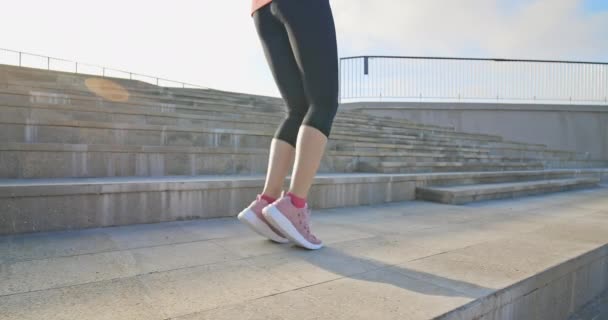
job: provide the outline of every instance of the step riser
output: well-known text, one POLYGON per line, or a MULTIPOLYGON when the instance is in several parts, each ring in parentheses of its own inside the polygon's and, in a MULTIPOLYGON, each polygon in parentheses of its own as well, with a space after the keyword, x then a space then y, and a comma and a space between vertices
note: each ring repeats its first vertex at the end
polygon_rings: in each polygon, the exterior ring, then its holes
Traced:
MULTIPOLYGON (((119 110, 125 106, 137 108, 150 112, 179 112, 189 114, 205 114, 208 112, 213 112, 226 114, 249 113, 255 112, 250 108, 233 105, 223 104, 200 104, 200 106, 194 103, 188 105, 178 104, 173 102, 163 103, 158 102, 133 104, 129 102, 115 102, 96 97, 79 97, 66 94, 39 92, 34 91, 24 94, 0 93, 0 98, 6 105, 19 106, 67 106, 84 107, 113 108, 119 110)), ((271 117, 277 117, 276 113, 272 114, 261 112, 257 112, 258 116, 267 114, 271 117)))
POLYGON ((478 201, 515 198, 536 195, 559 192, 591 188, 597 187, 597 183, 581 183, 581 184, 562 186, 551 186, 539 188, 532 190, 513 191, 487 194, 464 196, 452 196, 448 194, 432 193, 417 190, 416 195, 417 199, 450 204, 459 205, 478 201))
MULTIPOLYGON (((134 224, 200 218, 234 216, 254 199, 264 186, 264 176, 257 177, 200 181, 186 179, 160 182, 152 180, 126 183, 110 182, 75 185, 69 182, 54 185, 0 186, 0 201, 3 213, 0 217, 0 234, 11 234, 134 224)), ((550 173, 466 173, 438 175, 434 174, 406 175, 372 175, 335 177, 329 176, 317 176, 309 197, 311 206, 316 209, 355 206, 413 200, 418 187, 454 179, 471 180, 512 175, 521 176, 526 174, 530 176, 553 175, 550 173)), ((608 170, 564 171, 553 174, 576 174, 602 178, 608 182, 608 170)), ((289 178, 283 187, 289 187, 289 178)))
POLYGON ((132 130, 97 128, 57 127, 30 125, 14 125, 0 124, 0 134, 5 142, 36 143, 96 144, 147 146, 173 146, 196 147, 220 147, 243 148, 269 148, 272 138, 270 134, 262 136, 245 134, 193 132, 142 130, 132 130))
POLYGON ((544 164, 545 169, 550 169, 571 168, 599 168, 608 167, 608 161, 585 161, 587 160, 567 161, 556 160, 554 161, 543 161, 543 166, 544 164))
POLYGON ((400 168, 384 168, 378 169, 378 172, 390 174, 405 173, 419 173, 432 172, 436 173, 445 172, 479 172, 502 171, 529 170, 543 170, 543 165, 531 165, 513 166, 509 165, 503 166, 478 166, 472 165, 464 167, 458 166, 454 167, 448 166, 437 166, 431 167, 419 166, 415 166, 400 168))
MULTIPOLYGON (((450 141, 457 144, 484 143, 500 140, 500 138, 491 136, 470 134, 441 132, 428 131, 420 136, 422 140, 428 139, 444 141, 450 141)), ((229 106, 222 106, 220 111, 203 110, 199 109, 194 110, 190 107, 184 109, 178 105, 172 104, 160 104, 160 112, 173 112, 175 111, 188 114, 200 114, 203 112, 208 115, 225 116, 227 111, 232 110, 229 106)), ((35 94, 29 97, 29 103, 38 104, 72 105, 71 99, 69 95, 37 95, 35 94)), ((347 122, 343 125, 356 128, 361 125, 365 125, 367 129, 372 130, 383 127, 383 123, 381 119, 378 121, 365 121, 356 125, 352 125, 347 122)), ((106 101, 98 100, 78 100, 78 105, 91 106, 98 106, 101 104, 116 107, 122 105, 106 101)), ((539 148, 541 146, 516 143, 509 143, 501 142, 500 146, 505 146, 535 148, 539 148)), ((399 130, 409 135, 418 135, 422 132, 421 129, 406 129, 404 128, 399 130)), ((22 104, 27 96, 14 96, 2 99, 7 101, 22 100, 22 104)), ((336 124, 340 126, 340 115, 336 120, 336 124)), ((232 111, 238 113, 241 109, 237 108, 232 111)), ((393 128, 387 132, 395 132, 393 128)), ((204 107, 209 108, 209 104, 204 107)), ((381 137, 381 135, 375 135, 381 137)))
MULTIPOLYGON (((151 151, 145 152, 109 150, 84 151, 19 151, 3 150, 0 155, 0 178, 44 178, 89 177, 144 176, 192 175, 215 174, 262 174, 267 171, 267 153, 249 154, 228 153, 224 154, 214 154, 202 152, 195 152, 187 153, 174 151, 158 152, 151 151)), ((358 157, 350 155, 336 155, 327 151, 323 156, 319 172, 379 172, 381 157, 358 157)), ((451 167, 433 166, 423 166, 419 168, 414 165, 401 170, 407 172, 445 172, 451 167)), ((492 169, 504 170, 502 165, 492 166, 490 161, 483 161, 474 163, 470 162, 468 171, 482 171, 477 166, 481 163, 485 165, 484 172, 492 169)), ((421 162, 426 158, 439 163, 446 158, 408 157, 400 157, 414 163, 421 162)), ((530 165, 515 168, 539 168, 538 166, 530 165)), ((392 173, 388 169, 385 173, 392 173)))
POLYGON ((470 155, 481 156, 481 157, 488 156, 488 151, 480 151, 472 149, 462 149, 454 148, 450 149, 446 148, 435 148, 431 147, 417 146, 414 148, 406 148, 384 147, 350 147, 343 143, 335 142, 332 146, 332 150, 344 151, 353 152, 374 152, 378 153, 383 152, 399 152, 403 153, 412 152, 416 152, 439 153, 443 155, 450 156, 454 156, 459 155, 465 153, 470 155))
MULTIPOLYGON (((475 176, 464 177, 452 176, 447 176, 436 179, 429 183, 430 185, 435 186, 465 185, 484 184, 499 183, 514 182, 535 181, 555 179, 563 179, 575 177, 575 173, 568 171, 561 172, 559 171, 548 171, 550 172, 532 173, 527 172, 519 173, 509 173, 509 175, 497 175, 475 176)), ((588 177, 595 176, 592 175, 588 177)))
MULTIPOLYGON (((251 202, 264 186, 262 178, 239 183, 227 182, 211 184, 186 183, 164 184, 151 186, 152 190, 144 191, 133 191, 138 185, 123 186, 119 188, 103 187, 80 188, 81 191, 88 190, 77 194, 65 195, 0 198, 3 204, 3 213, 0 217, 0 235, 23 233, 137 224, 192 219, 234 216, 251 202)), ((324 182, 313 186, 309 197, 311 206, 317 209, 366 205, 409 200, 413 199, 415 186, 412 181, 391 181, 387 178, 379 178, 350 183, 340 183, 324 182)), ((57 187, 56 192, 61 193, 61 187, 57 187)), ((285 188, 289 187, 289 181, 286 181, 285 188)))
MULTIPOLYGON (((411 133, 420 133, 420 130, 423 130, 431 136, 436 136, 439 138, 449 138, 453 135, 465 141, 500 141, 500 137, 482 134, 464 133, 450 133, 451 129, 447 131, 445 128, 414 124, 419 128, 412 129, 411 133)), ((29 100, 33 101, 37 101, 41 103, 58 104, 69 105, 72 100, 72 96, 63 94, 50 94, 48 97, 41 93, 33 93, 29 100)), ((167 100, 169 103, 159 103, 164 110, 168 110, 168 106, 174 110, 185 113, 191 114, 201 110, 200 106, 207 110, 213 104, 205 103, 190 103, 187 107, 188 110, 183 109, 184 105, 175 104, 173 100, 167 100)), ((390 120, 382 119, 351 119, 351 121, 355 121, 360 125, 368 125, 373 124, 381 128, 385 127, 390 120)), ((223 105, 218 112, 224 113, 230 110, 234 112, 245 111, 245 109, 251 111, 251 108, 244 108, 234 107, 230 105, 223 105)), ((78 105, 86 105, 91 101, 85 101, 81 99, 77 99, 73 101, 78 101, 78 105)), ((109 102, 98 99, 93 101, 96 105, 100 103, 105 103, 109 102)), ((343 116, 346 118, 355 117, 350 113, 343 116)), ((271 111, 274 115, 277 111, 271 111)), ((337 120, 341 118, 339 113, 337 120)))
POLYGON ((276 129, 280 121, 279 119, 264 119, 265 123, 260 123, 252 121, 236 121, 213 119, 195 119, 168 117, 149 115, 92 112, 79 110, 69 110, 38 108, 4 107, 0 105, 0 119, 5 122, 20 123, 40 123, 62 121, 86 121, 104 123, 120 123, 142 125, 177 126, 183 126, 207 128, 237 129, 244 130, 276 129))
MULTIPOLYGON (((183 94, 181 89, 171 88, 157 88, 145 92, 140 89, 128 89, 132 96, 142 96, 150 98, 156 102, 160 99, 168 99, 172 103, 181 101, 181 97, 186 97, 184 104, 191 105, 198 101, 200 102, 205 101, 209 104, 219 103, 224 104, 227 102, 234 105, 239 105, 249 110, 256 110, 273 113, 286 111, 282 99, 277 98, 226 92, 218 92, 211 90, 196 90, 195 94, 191 93, 183 94)), ((70 96, 80 96, 89 98, 97 96, 93 94, 81 83, 75 88, 69 90, 69 85, 58 86, 51 83, 47 85, 41 85, 37 82, 33 82, 28 85, 18 84, 10 84, 0 85, 4 92, 24 93, 28 94, 30 90, 41 92, 48 92, 57 93, 70 96)), ((453 127, 430 125, 415 123, 401 119, 396 120, 389 117, 373 117, 359 112, 355 112, 339 109, 338 113, 347 113, 349 117, 361 121, 369 121, 381 123, 394 123, 407 124, 423 128, 447 131, 454 131, 453 127)), ((473 136, 487 137, 490 135, 476 134, 469 134, 473 136)))
POLYGON ((579 160, 587 160, 588 156, 584 154, 580 154, 564 152, 555 151, 535 150, 514 150, 503 148, 494 148, 488 153, 495 156, 514 158, 527 158, 550 159, 579 160))
MULTIPOLYGON (((254 147, 268 147, 274 131, 267 130, 264 136, 247 133, 242 134, 228 133, 198 132, 190 130, 178 131, 174 129, 159 130, 152 127, 148 129, 117 129, 108 124, 99 124, 106 127, 100 128, 91 127, 80 122, 72 122, 68 121, 61 125, 15 124, 0 123, 0 134, 11 142, 44 143, 107 144, 156 145, 207 146, 254 147), (219 145, 215 144, 219 141, 224 141, 219 145)), ((392 140, 396 144, 419 146, 429 146, 442 147, 450 145, 445 142, 373 138, 359 138, 355 135, 346 135, 337 133, 332 135, 332 139, 339 140, 353 141, 364 140, 385 143, 392 140)))
MULTIPOLYGON (((144 112, 161 112, 174 114, 176 113, 189 115, 233 117, 239 119, 244 117, 258 122, 272 118, 278 121, 284 117, 284 111, 278 111, 256 110, 249 107, 223 103, 216 104, 195 102, 188 104, 176 104, 174 100, 167 103, 156 102, 135 104, 122 102, 115 102, 93 97, 77 97, 67 94, 37 92, 33 91, 21 93, 0 93, 0 99, 8 105, 17 106, 36 106, 45 107, 58 106, 93 107, 119 111, 125 108, 138 109, 144 112)), ((349 113, 339 112, 336 118, 336 123, 344 123, 348 125, 361 126, 368 128, 381 127, 386 127, 392 130, 407 130, 411 133, 418 133, 422 131, 437 134, 442 133, 449 136, 451 131, 443 128, 437 128, 420 124, 409 124, 380 119, 361 119, 354 117, 349 113)), ((489 135, 477 134, 453 133, 459 137, 487 140, 489 135)), ((496 140, 499 137, 492 137, 488 140, 496 140)))
MULTIPOLYGON (((183 119, 177 119, 173 117, 167 117, 103 113, 76 111, 55 110, 47 108, 0 107, 1 118, 5 120, 22 121, 79 120, 105 122, 118 122, 140 124, 197 126, 205 125, 211 128, 223 128, 262 129, 275 130, 283 117, 262 117, 250 118, 239 114, 227 115, 225 111, 207 111, 203 114, 198 113, 192 115, 203 115, 226 118, 225 120, 183 119), (231 117, 241 121, 229 121, 231 117), (244 117, 251 120, 248 122, 243 122, 244 117)), ((425 134, 419 139, 419 130, 387 127, 380 125, 362 125, 349 123, 349 120, 338 117, 335 122, 333 132, 344 134, 353 134, 353 132, 378 139, 388 139, 408 141, 413 140, 432 143, 453 143, 465 145, 474 145, 480 143, 485 143, 489 140, 472 140, 457 134, 425 134)), ((47 107, 45 103, 34 102, 29 104, 47 107)), ((112 106, 113 110, 120 110, 117 106, 112 106)), ((73 106, 68 103, 59 106, 73 106)), ((154 112, 163 112, 156 109, 154 112)), ((95 107, 91 105, 86 107, 95 107)), ((168 110, 163 108, 164 112, 168 110)))
MULTIPOLYGON (((163 145, 186 146, 205 146, 258 147, 267 148, 271 138, 267 137, 224 133, 202 133, 182 131, 169 131, 112 129, 57 126, 1 124, 0 122, 0 134, 5 141, 35 143, 72 143, 81 144, 92 143, 131 145, 163 145), (243 140, 249 140, 243 144, 243 140), (219 145, 217 141, 222 141, 219 145)), ((390 148, 362 147, 351 147, 348 143, 337 140, 333 136, 329 142, 331 149, 344 151, 361 152, 423 152, 440 153, 446 155, 459 155, 463 153, 473 155, 477 154, 481 156, 487 155, 489 151, 478 151, 472 148, 442 147, 433 147, 428 144, 420 143, 413 145, 394 145, 390 148)), ((249 129, 258 131, 262 128, 257 125, 248 125, 234 124, 234 128, 224 127, 226 129, 245 130, 249 129)), ((67 117, 56 116, 52 121, 68 121, 67 117)), ((206 125, 214 122, 208 121, 208 123, 201 123, 199 127, 214 128, 206 125)), ((13 117, 5 118, 3 113, 2 121, 10 121, 13 117)), ((83 114, 82 121, 86 121, 87 116, 83 114)))
POLYGON ((434 156, 430 155, 426 156, 421 155, 419 156, 406 154, 393 156, 357 156, 358 161, 368 163, 377 166, 381 166, 383 162, 404 162, 408 163, 427 162, 461 162, 490 163, 502 160, 501 159, 491 158, 462 153, 464 154, 434 156))
POLYGON ((148 153, 74 152, 19 152, 3 151, 0 157, 0 178, 21 179, 95 177, 158 176, 220 174, 253 174, 266 172, 267 164, 267 155, 255 155, 245 156, 225 154, 218 155, 196 154, 148 153))
MULTIPOLYGON (((229 93, 220 93, 218 92, 213 95, 221 100, 221 98, 228 98, 232 96, 240 97, 238 99, 244 100, 241 98, 245 97, 247 101, 253 101, 261 97, 254 97, 246 95, 235 94, 229 93)), ((159 89, 154 89, 149 91, 155 96, 159 94, 169 94, 169 99, 172 99, 172 93, 174 90, 188 92, 197 92, 201 90, 195 90, 187 89, 189 90, 169 89, 165 89, 157 90, 159 89)), ((478 139, 485 139, 489 137, 486 135, 478 135, 481 137, 478 139)), ((276 102, 281 100, 278 99, 272 99, 272 98, 268 101, 272 101, 276 102)), ((212 92, 208 90, 202 90, 207 93, 212 92)), ((32 85, 36 85, 33 82, 32 85)), ((350 112, 354 115, 355 113, 350 112)), ((476 136, 475 134, 471 136, 476 136)), ((62 89, 61 88, 56 89, 62 89)))
MULTIPOLYGON (((178 94, 156 92, 152 92, 142 93, 142 91, 125 88, 128 93, 128 102, 133 103, 172 103, 189 104, 194 102, 214 104, 215 103, 228 103, 246 107, 250 109, 263 110, 270 112, 280 111, 284 106, 271 102, 261 101, 247 97, 239 98, 232 97, 228 95, 214 97, 212 96, 194 96, 178 94)), ((96 98, 99 96, 87 88, 83 83, 76 86, 59 86, 51 84, 41 84, 37 82, 23 82, 18 84, 11 83, 4 85, 5 91, 18 91, 26 89, 32 89, 40 91, 50 91, 67 95, 71 95, 85 97, 96 98)), ((123 95, 125 91, 109 90, 107 89, 103 92, 108 95, 123 95)))
MULTIPOLYGON (((66 178, 95 177, 162 176, 179 175, 183 176, 202 175, 263 174, 267 171, 268 157, 267 153, 253 154, 219 154, 166 152, 168 153, 144 152, 116 152, 106 151, 96 152, 92 151, 70 152, 19 151, 2 151, 0 155, 0 178, 15 179, 66 178)), ((339 156, 324 154, 320 165, 319 172, 333 172, 340 173, 357 172, 359 162, 353 156, 339 156)))
MULTIPOLYGON (((249 148, 268 148, 272 139, 273 131, 267 131, 266 135, 204 132, 163 130, 148 130, 81 127, 79 123, 74 123, 75 126, 52 126, 32 124, 28 125, 14 124, 0 124, 0 134, 5 142, 36 143, 99 144, 166 146, 218 147, 249 148)), ((412 152, 420 150, 432 151, 424 147, 434 146, 441 147, 445 145, 413 141, 416 143, 406 144, 415 147, 411 149, 402 150, 399 152, 412 152)), ((335 134, 330 141, 330 148, 339 145, 345 145, 344 139, 356 139, 349 136, 335 134)), ((467 150, 453 148, 454 152, 468 154, 467 150)))

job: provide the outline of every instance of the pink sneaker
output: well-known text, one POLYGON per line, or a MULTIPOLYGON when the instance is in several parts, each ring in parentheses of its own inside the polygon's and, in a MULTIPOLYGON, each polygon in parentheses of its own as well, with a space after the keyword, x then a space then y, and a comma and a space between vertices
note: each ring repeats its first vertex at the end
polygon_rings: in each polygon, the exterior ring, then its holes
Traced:
POLYGON ((238 214, 238 219, 247 225, 258 234, 271 240, 278 243, 286 243, 290 241, 279 231, 270 224, 268 222, 262 213, 262 209, 270 204, 259 195, 258 195, 251 205, 238 214))
POLYGON ((324 244, 310 232, 310 218, 311 212, 307 205, 305 208, 296 208, 292 203, 290 197, 284 196, 272 204, 265 207, 262 211, 267 221, 288 238, 297 244, 305 248, 313 250, 321 248, 324 244))

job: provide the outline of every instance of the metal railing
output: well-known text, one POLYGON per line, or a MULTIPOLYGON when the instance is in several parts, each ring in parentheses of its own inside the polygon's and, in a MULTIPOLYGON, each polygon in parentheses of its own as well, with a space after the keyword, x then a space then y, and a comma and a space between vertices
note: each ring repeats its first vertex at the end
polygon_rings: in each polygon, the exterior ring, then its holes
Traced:
POLYGON ((36 54, 0 48, 0 64, 11 65, 22 67, 26 67, 49 70, 82 74, 142 81, 160 86, 202 89, 207 89, 209 88, 198 85, 151 76, 112 68, 57 58, 36 54))
POLYGON ((418 57, 378 56, 341 57, 340 62, 340 97, 342 102, 371 101, 474 101, 478 102, 537 103, 608 104, 608 63, 540 60, 418 57))

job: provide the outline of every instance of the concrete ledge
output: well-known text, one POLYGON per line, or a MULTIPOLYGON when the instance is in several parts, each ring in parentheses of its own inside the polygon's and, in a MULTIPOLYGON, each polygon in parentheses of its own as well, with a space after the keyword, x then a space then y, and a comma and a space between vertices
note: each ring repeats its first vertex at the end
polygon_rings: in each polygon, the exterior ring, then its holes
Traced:
POLYGON ((464 319, 497 320, 507 319, 511 320, 528 319, 557 320, 567 320, 568 316, 608 288, 608 244, 606 244, 541 272, 508 287, 498 290, 490 295, 478 299, 434 319, 439 320, 459 320, 464 319))
MULTIPOLYGON (((0 180, 0 234, 76 229, 191 219, 233 216, 251 201, 264 185, 264 176, 201 176, 202 177, 112 178, 32 180, 0 180)), ((480 180, 507 179, 511 176, 531 177, 552 176, 568 177, 579 176, 601 176, 608 181, 608 169, 581 170, 563 170, 508 172, 439 173, 427 174, 325 174, 317 176, 310 195, 311 206, 318 209, 357 206, 411 200, 415 199, 415 188, 436 184, 480 180)), ((285 187, 290 183, 288 178, 285 187)))
POLYGON ((599 177, 593 178, 576 178, 553 180, 547 180, 516 182, 489 184, 483 184, 437 187, 427 187, 417 188, 416 195, 418 199, 432 201, 449 204, 464 204, 470 202, 493 199, 512 198, 527 195, 533 195, 537 194, 586 188, 597 186, 600 181, 599 177))

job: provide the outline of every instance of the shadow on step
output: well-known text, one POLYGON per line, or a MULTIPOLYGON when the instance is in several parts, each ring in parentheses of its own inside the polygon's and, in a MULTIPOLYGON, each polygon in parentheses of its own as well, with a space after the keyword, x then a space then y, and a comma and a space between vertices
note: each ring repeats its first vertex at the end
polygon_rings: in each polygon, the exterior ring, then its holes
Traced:
POLYGON ((443 277, 428 273, 414 270, 395 265, 388 265, 384 262, 373 259, 354 256, 334 248, 326 246, 320 251, 315 251, 311 252, 301 249, 306 257, 306 261, 316 266, 332 273, 341 275, 347 278, 363 281, 388 284, 411 292, 416 292, 424 295, 454 297, 477 298, 495 291, 494 289, 479 286, 475 284, 443 277), (342 263, 336 263, 337 260, 346 263, 349 261, 356 261, 359 263, 376 267, 366 272, 354 274, 346 272, 342 263), (459 290, 453 288, 459 288, 459 290))

